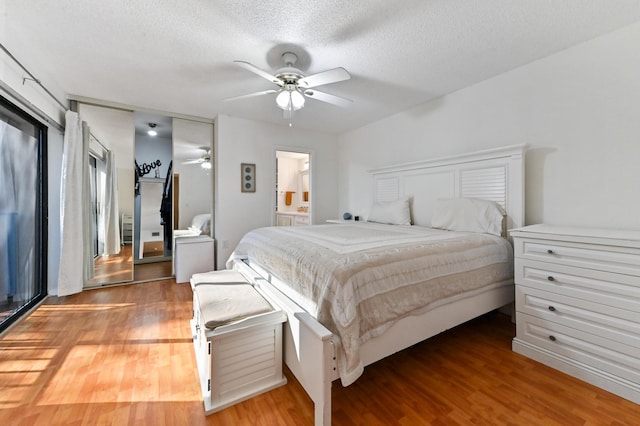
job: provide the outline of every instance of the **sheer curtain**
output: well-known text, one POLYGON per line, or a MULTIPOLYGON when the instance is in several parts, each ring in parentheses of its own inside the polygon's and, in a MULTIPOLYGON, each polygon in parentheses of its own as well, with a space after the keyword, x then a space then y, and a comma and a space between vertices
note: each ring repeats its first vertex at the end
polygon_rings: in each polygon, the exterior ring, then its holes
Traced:
POLYGON ((119 227, 119 222, 118 211, 119 213, 118 196, 117 177, 115 165, 115 160, 113 152, 109 150, 106 155, 105 199, 102 205, 102 211, 101 215, 104 226, 104 255, 115 255, 120 253, 121 245, 119 227))
POLYGON ((62 296, 82 292, 84 282, 93 277, 93 257, 90 249, 92 240, 91 231, 91 194, 88 155, 89 149, 89 129, 86 123, 82 122, 78 114, 68 110, 65 116, 66 125, 64 137, 62 173, 61 182, 61 250, 58 286, 58 295, 62 296))
POLYGON ((33 296, 34 282, 33 270, 36 260, 35 233, 36 193, 33 186, 37 179, 37 141, 20 130, 0 120, 0 294, 1 300, 27 301, 33 296))

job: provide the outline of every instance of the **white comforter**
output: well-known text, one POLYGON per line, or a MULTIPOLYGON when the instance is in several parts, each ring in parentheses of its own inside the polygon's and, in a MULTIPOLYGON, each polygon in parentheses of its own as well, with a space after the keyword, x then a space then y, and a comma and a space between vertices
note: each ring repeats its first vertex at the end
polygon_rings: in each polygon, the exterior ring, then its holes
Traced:
POLYGON ((360 345, 372 337, 379 335, 404 316, 421 313, 436 305, 440 300, 511 280, 513 276, 512 247, 505 239, 487 234, 459 233, 416 227, 361 223, 294 227, 274 227, 257 229, 245 235, 232 255, 227 266, 232 267, 234 261, 245 259, 257 264, 292 287, 284 292, 337 336, 343 352, 339 362, 341 380, 345 386, 353 382, 362 374, 363 368, 359 354, 360 345))

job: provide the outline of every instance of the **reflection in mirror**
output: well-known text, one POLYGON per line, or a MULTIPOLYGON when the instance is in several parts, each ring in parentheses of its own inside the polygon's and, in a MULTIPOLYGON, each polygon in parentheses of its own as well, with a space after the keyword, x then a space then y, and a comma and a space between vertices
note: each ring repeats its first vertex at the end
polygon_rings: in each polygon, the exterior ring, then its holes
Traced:
POLYGON ((209 122, 173 118, 168 116, 129 111, 115 108, 97 106, 78 102, 77 110, 81 118, 88 123, 92 135, 90 139, 90 171, 93 241, 88 249, 94 254, 93 267, 95 277, 85 283, 86 288, 125 282, 151 280, 173 276, 172 258, 176 235, 213 234, 212 225, 213 200, 212 159, 213 124, 209 122), (109 202, 107 188, 109 151, 115 168, 115 189, 109 202), (106 221, 109 211, 112 219, 109 226, 106 221), (156 136, 149 135, 149 130, 156 131, 156 136), (180 185, 187 190, 180 191, 180 185), (109 236, 119 238, 118 242, 109 236))
POLYGON ((89 149, 91 157, 87 159, 90 165, 90 171, 93 243, 90 249, 93 253, 93 278, 85 283, 85 287, 92 287, 108 284, 132 281, 133 277, 132 246, 131 242, 132 228, 131 219, 133 212, 133 192, 134 174, 132 169, 134 138, 132 112, 78 103, 78 112, 83 121, 87 122, 91 132, 89 149))
POLYGON ((309 174, 309 165, 310 157, 309 153, 286 151, 276 151, 276 167, 277 173, 276 186, 276 218, 275 223, 279 226, 291 226, 310 224, 310 197, 309 174))
POLYGON ((135 112, 135 176, 134 233, 133 256, 135 267, 135 281, 172 277, 173 211, 173 182, 172 121, 170 117, 147 113, 135 112))
POLYGON ((174 173, 174 198, 176 202, 174 206, 174 237, 205 235, 213 236, 212 223, 213 201, 212 156, 213 124, 173 118, 174 173))

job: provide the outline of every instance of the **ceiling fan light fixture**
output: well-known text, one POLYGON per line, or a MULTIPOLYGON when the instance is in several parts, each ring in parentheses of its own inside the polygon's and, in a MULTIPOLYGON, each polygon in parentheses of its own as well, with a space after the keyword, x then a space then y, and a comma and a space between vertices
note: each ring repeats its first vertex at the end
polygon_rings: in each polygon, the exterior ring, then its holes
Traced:
POLYGON ((282 109, 285 110, 289 109, 289 107, 291 100, 290 92, 286 90, 283 90, 277 95, 276 100, 277 106, 282 109))
POLYGON ((148 123, 149 127, 149 129, 147 132, 149 136, 157 136, 158 133, 157 132, 154 128, 158 125, 155 123, 148 123))
POLYGON ((211 162, 209 160, 205 160, 201 163, 201 167, 204 169, 208 170, 212 168, 211 162))
POLYGON ((305 103, 305 99, 303 94, 293 86, 294 87, 286 87, 277 95, 276 99, 276 103, 278 107, 284 110, 298 110, 304 107, 305 103))
POLYGON ((290 92, 290 94, 291 102, 293 106, 294 110, 298 110, 305 106, 305 99, 302 93, 301 93, 297 90, 290 92))
POLYGON ((285 67, 279 69, 273 74, 245 61, 233 61, 243 68, 277 85, 278 88, 256 92, 245 95, 229 98, 225 100, 236 100, 276 93, 276 106, 284 111, 283 117, 288 120, 290 125, 295 111, 302 109, 305 105, 306 97, 311 97, 316 100, 342 106, 348 106, 352 101, 338 96, 309 89, 323 85, 349 80, 351 76, 345 68, 339 67, 306 76, 303 72, 295 67, 298 57, 294 52, 283 52, 282 57, 285 67))

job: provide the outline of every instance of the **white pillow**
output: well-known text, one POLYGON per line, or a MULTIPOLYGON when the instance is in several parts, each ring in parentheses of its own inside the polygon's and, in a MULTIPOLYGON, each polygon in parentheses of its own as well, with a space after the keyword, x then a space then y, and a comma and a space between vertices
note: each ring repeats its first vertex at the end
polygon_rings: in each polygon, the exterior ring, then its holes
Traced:
POLYGON ((367 222, 373 222, 398 225, 411 225, 409 202, 408 197, 394 201, 386 202, 377 202, 372 207, 367 218, 367 222))
POLYGON ((500 236, 502 233, 502 228, 503 218, 506 214, 503 208, 496 203, 491 201, 473 198, 452 198, 450 199, 441 199, 437 200, 432 217, 432 227, 435 228, 457 231, 488 233, 500 236))
POLYGON ((189 231, 195 235, 200 235, 202 232, 203 231, 199 228, 192 226, 191 225, 188 229, 189 231))
POLYGON ((210 228, 211 214, 197 214, 192 220, 191 228, 200 229, 201 233, 208 234, 210 233, 210 228))

